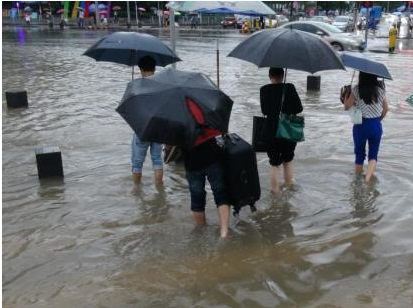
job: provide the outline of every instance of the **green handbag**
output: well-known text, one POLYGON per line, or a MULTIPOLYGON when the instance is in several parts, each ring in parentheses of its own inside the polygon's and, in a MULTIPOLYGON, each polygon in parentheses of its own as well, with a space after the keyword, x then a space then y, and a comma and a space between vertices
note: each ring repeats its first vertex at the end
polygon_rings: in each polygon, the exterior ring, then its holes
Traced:
POLYGON ((276 138, 287 139, 296 142, 301 142, 305 140, 304 135, 304 129, 305 125, 303 116, 291 115, 280 112, 279 120, 277 129, 276 138))
POLYGON ((286 114, 282 112, 283 105, 285 96, 285 90, 283 86, 283 88, 280 111, 279 115, 279 119, 277 129, 276 138, 285 139, 295 142, 301 142, 305 140, 304 135, 304 129, 305 125, 304 118, 305 117, 292 114, 286 114))

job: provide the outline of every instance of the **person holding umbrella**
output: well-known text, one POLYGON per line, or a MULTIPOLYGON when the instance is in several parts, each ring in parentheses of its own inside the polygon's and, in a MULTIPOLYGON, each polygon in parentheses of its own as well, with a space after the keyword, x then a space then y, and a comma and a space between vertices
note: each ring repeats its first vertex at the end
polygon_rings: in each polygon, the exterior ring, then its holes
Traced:
MULTIPOLYGON (((135 183, 140 184, 142 177, 142 172, 143 164, 145 160, 148 148, 150 148, 151 157, 154 173, 155 183, 161 186, 163 175, 162 145, 163 144, 152 142, 142 142, 136 134, 135 132, 132 139, 131 150, 131 161, 133 178, 135 183)), ((149 56, 145 56, 140 59, 138 63, 142 78, 145 78, 154 75, 155 71, 155 67, 156 63, 153 57, 149 56)))
POLYGON ((378 154, 382 133, 382 126, 381 122, 387 114, 389 108, 386 98, 386 94, 384 82, 379 82, 376 75, 360 71, 358 84, 353 87, 347 96, 344 101, 344 106, 345 110, 355 107, 361 109, 362 115, 362 124, 354 124, 353 129, 353 135, 355 159, 355 171, 358 175, 363 173, 363 166, 366 155, 366 143, 368 143, 368 163, 365 178, 365 182, 369 184, 376 169, 378 154))
POLYGON ((279 166, 283 164, 285 185, 290 186, 292 183, 292 161, 294 157, 294 153, 297 143, 287 139, 276 138, 276 130, 278 123, 280 112, 287 114, 298 114, 303 111, 303 107, 301 101, 293 84, 289 83, 283 83, 284 73, 284 69, 271 67, 269 70, 270 83, 260 88, 260 102, 262 113, 267 117, 267 121, 272 125, 267 125, 264 133, 267 144, 267 153, 271 167, 271 192, 275 193, 279 193, 279 179, 278 181, 279 166), (283 105, 282 101, 288 102, 283 105))
POLYGON ((226 194, 225 177, 221 155, 222 150, 218 145, 214 137, 222 135, 222 132, 216 129, 212 129, 207 126, 201 109, 192 99, 186 98, 187 107, 199 127, 199 133, 194 145, 191 149, 184 149, 184 161, 187 181, 188 181, 191 198, 191 210, 193 214, 196 225, 206 225, 205 209, 206 203, 206 194, 205 187, 206 179, 208 179, 212 189, 220 220, 220 234, 221 238, 226 238, 228 233, 228 229, 230 210, 227 193, 226 194))
POLYGON ((291 139, 282 141, 276 139, 277 135, 281 130, 279 124, 283 122, 277 117, 282 113, 288 116, 302 111, 302 105, 294 86, 290 84, 285 84, 287 69, 293 69, 308 72, 312 74, 319 71, 338 69, 344 69, 342 61, 328 43, 316 35, 302 31, 295 30, 291 28, 267 29, 256 32, 233 49, 228 56, 238 58, 255 64, 259 67, 270 67, 270 76, 271 84, 262 87, 260 93, 262 112, 268 115, 266 122, 267 127, 264 132, 270 163, 273 167, 270 174, 271 180, 271 192, 278 193, 278 165, 284 163, 284 176, 287 184, 291 183, 292 175, 290 163, 294 156, 295 144, 291 139), (280 84, 282 80, 284 75, 284 84, 280 84))

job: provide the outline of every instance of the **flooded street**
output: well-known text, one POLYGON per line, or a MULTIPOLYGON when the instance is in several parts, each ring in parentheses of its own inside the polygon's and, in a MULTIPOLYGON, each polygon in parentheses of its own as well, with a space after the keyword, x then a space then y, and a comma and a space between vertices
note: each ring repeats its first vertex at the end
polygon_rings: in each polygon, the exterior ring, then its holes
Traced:
MULTIPOLYGON (((187 185, 182 165, 165 166, 164 189, 154 186, 150 158, 146 159, 142 187, 133 185, 129 163, 132 130, 115 110, 131 77, 130 67, 106 62, 98 62, 81 54, 105 33, 89 31, 52 31, 37 29, 7 28, 3 31, 2 85, 3 183, 3 307, 275 307, 412 307, 413 301, 413 108, 404 101, 413 91, 413 52, 390 54, 366 52, 367 56, 386 64, 394 80, 385 82, 391 109, 383 123, 384 133, 380 150, 376 181, 367 187, 353 172, 352 125, 339 100, 339 87, 350 82, 353 70, 321 72, 321 93, 306 93, 306 73, 289 70, 287 80, 294 83, 303 103, 306 120, 306 141, 297 146, 294 168, 295 187, 276 198, 270 195, 269 164, 266 154, 257 154, 262 191, 262 196, 253 215, 244 207, 239 223, 233 220, 228 241, 220 241, 216 209, 209 188, 207 209, 208 227, 194 228, 187 185), (64 180, 38 181, 34 148, 60 145, 65 175, 64 180), (13 89, 27 89, 30 108, 19 110, 7 109, 4 91, 13 89)), ((259 88, 268 82, 268 69, 258 69, 252 64, 225 56, 246 37, 233 31, 194 31, 181 31, 177 41, 177 53, 183 61, 177 64, 178 69, 204 72, 216 81, 216 38, 219 37, 221 89, 235 101, 229 129, 251 142, 252 115, 260 115, 259 88)), ((169 45, 169 32, 151 29, 148 33, 158 36, 169 45)))

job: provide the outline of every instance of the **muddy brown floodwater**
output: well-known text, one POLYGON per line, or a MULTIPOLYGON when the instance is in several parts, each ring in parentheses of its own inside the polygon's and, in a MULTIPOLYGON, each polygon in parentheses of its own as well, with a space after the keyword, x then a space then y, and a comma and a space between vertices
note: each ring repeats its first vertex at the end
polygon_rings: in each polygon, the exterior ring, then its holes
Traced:
MULTIPOLYGON (((395 80, 386 82, 390 111, 383 123, 384 129, 376 180, 373 185, 367 186, 353 174, 353 146, 350 120, 338 99, 339 88, 351 79, 352 71, 330 71, 322 73, 322 90, 319 94, 306 93, 306 73, 290 71, 287 79, 295 84, 303 102, 306 119, 306 141, 298 145, 294 162, 295 186, 274 199, 269 192, 268 161, 265 154, 257 154, 263 195, 254 214, 244 208, 239 222, 232 221, 229 240, 218 241, 217 215, 210 193, 207 208, 209 226, 195 230, 189 206, 190 202, 183 167, 165 166, 164 188, 158 189, 153 185, 150 159, 146 161, 142 188, 136 188, 131 180, 129 161, 132 130, 115 111, 130 78, 130 67, 102 62, 98 63, 81 54, 105 32, 4 28, 3 33, 2 176, 3 226, 3 307, 275 307, 412 307, 413 293, 413 108, 404 101, 413 91, 413 53, 398 54, 366 53, 370 57, 387 65, 395 80), (34 148, 60 145, 65 173, 64 181, 38 181, 34 148), (7 110, 3 91, 11 89, 27 89, 30 107, 23 110, 7 110)), ((177 44, 177 52, 184 61, 177 65, 178 69, 205 72, 215 81, 215 59, 216 37, 220 39, 221 65, 221 87, 234 101, 230 130, 251 141, 252 115, 260 115, 259 87, 267 82, 267 69, 257 69, 254 65, 225 56, 246 37, 231 31, 181 31, 177 44)), ((168 43, 168 32, 153 30, 150 32, 168 43)))

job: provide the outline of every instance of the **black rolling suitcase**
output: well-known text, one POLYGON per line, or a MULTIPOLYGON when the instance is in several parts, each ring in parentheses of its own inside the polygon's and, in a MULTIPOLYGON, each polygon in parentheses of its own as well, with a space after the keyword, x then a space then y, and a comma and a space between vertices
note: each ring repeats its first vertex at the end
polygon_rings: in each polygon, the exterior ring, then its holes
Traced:
POLYGON ((218 142, 223 148, 223 163, 225 171, 227 191, 231 204, 234 208, 234 214, 236 215, 243 206, 249 205, 252 211, 256 211, 255 202, 259 199, 261 194, 257 164, 256 155, 251 145, 236 134, 230 134, 219 138, 218 142))

